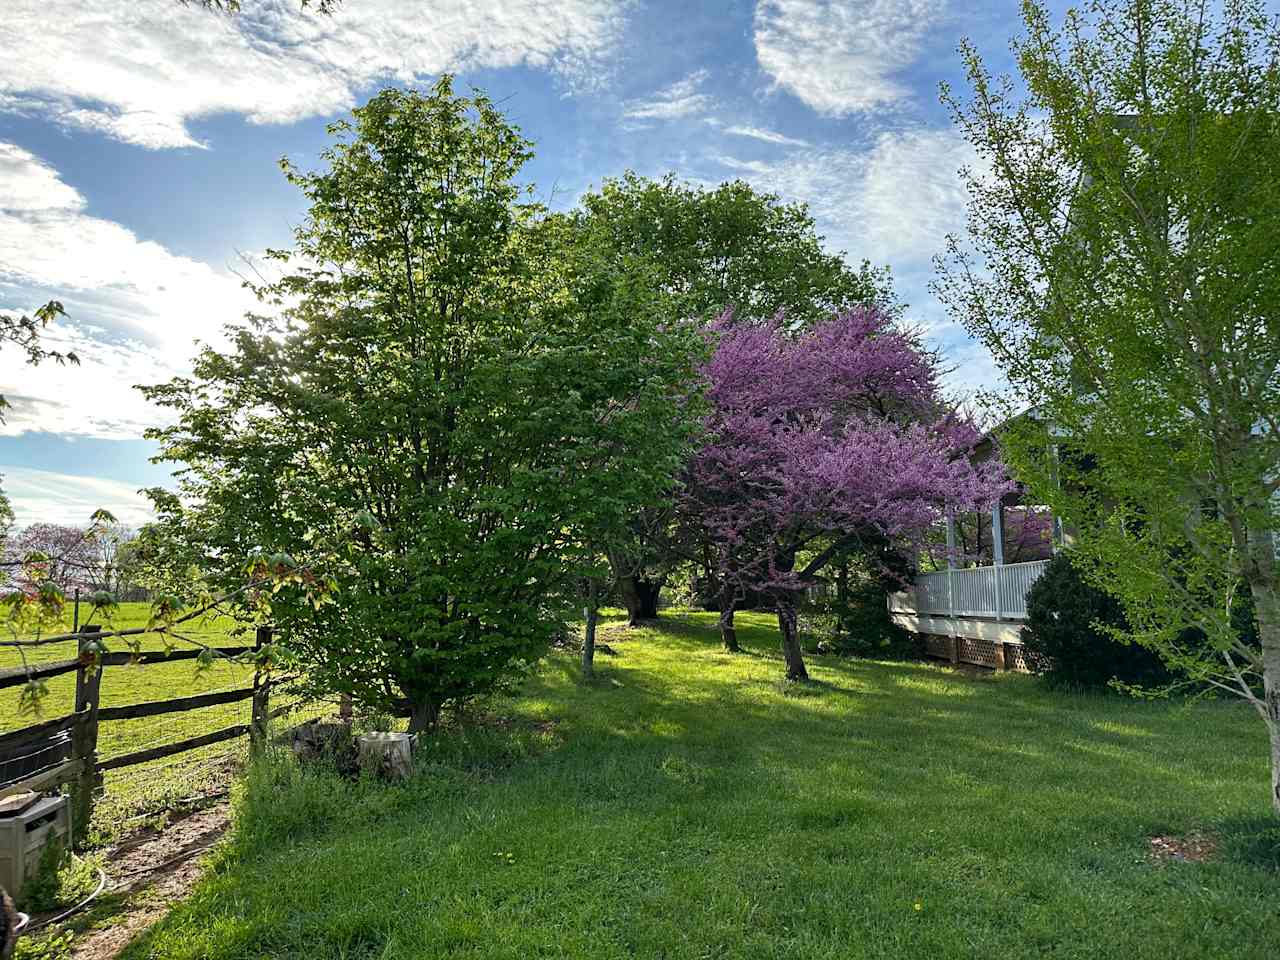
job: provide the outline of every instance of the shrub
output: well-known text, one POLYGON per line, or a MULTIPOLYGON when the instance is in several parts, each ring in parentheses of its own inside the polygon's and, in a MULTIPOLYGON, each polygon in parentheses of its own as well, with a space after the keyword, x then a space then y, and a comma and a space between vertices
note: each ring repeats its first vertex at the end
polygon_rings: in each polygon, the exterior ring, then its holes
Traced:
POLYGON ((894 659, 908 658, 918 654, 916 642, 910 633, 896 624, 888 613, 885 587, 873 577, 850 576, 827 596, 809 602, 800 613, 800 628, 804 647, 811 652, 894 659))
POLYGON ((1090 688, 1103 687, 1114 678, 1131 684, 1156 684, 1168 681, 1170 675, 1156 654, 1136 644, 1120 642, 1099 629, 1099 624, 1127 630, 1127 623, 1118 601, 1082 580, 1067 554, 1058 554, 1050 563, 1044 573, 1032 586, 1027 595, 1027 622, 1020 635, 1028 653, 1040 664, 1043 678, 1052 686, 1090 688))

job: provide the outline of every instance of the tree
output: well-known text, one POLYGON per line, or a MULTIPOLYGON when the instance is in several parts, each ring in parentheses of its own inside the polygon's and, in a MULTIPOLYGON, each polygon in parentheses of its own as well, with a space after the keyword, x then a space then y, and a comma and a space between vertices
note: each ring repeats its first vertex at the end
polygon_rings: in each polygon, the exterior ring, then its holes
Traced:
POLYGON ((68 593, 78 589, 88 593, 110 593, 119 601, 130 585, 128 578, 130 568, 127 559, 136 533, 120 523, 107 511, 99 510, 88 526, 82 527, 61 524, 35 523, 22 530, 6 545, 0 560, 0 571, 19 569, 29 556, 41 555, 42 575, 56 582, 63 591, 68 593))
POLYGON ((827 565, 858 547, 866 553, 917 545, 947 511, 987 508, 1010 488, 999 461, 971 462, 970 455, 980 435, 974 426, 948 409, 938 392, 936 360, 878 309, 844 311, 798 335, 789 335, 780 322, 746 326, 723 322, 715 353, 705 369, 712 411, 706 419, 706 442, 693 459, 686 480, 682 511, 714 547, 726 646, 733 647, 732 618, 735 601, 753 591, 767 593, 776 607, 788 680, 808 679, 796 632, 797 597, 827 565))
POLYGON ((1038 2, 1024 5, 1025 35, 1014 44, 1025 94, 1008 78, 992 79, 972 45, 963 48, 974 96, 965 104, 943 90, 961 128, 990 166, 986 176, 969 173, 969 237, 950 241, 937 292, 991 351, 1009 381, 1008 406, 1034 405, 1037 416, 1025 418, 1005 439, 1006 453, 1021 479, 1077 531, 1074 556, 1088 580, 1121 600, 1134 639, 1159 652, 1173 669, 1251 702, 1270 730, 1273 805, 1280 814, 1280 600, 1275 541, 1280 465, 1280 163, 1280 30, 1255 0, 1230 0, 1220 6, 1167 0, 1110 0, 1069 15, 1059 30, 1038 2), (1244 643, 1230 625, 1243 581, 1255 606, 1260 643, 1244 643), (1207 644, 1183 645, 1177 640, 1190 627, 1204 632, 1207 644))
POLYGON ((276 606, 277 630, 308 665, 315 685, 385 709, 407 699, 413 731, 432 727, 442 705, 492 690, 516 678, 540 655, 570 604, 582 565, 622 504, 668 486, 680 456, 650 442, 657 430, 680 442, 675 395, 694 372, 698 331, 656 315, 622 277, 566 246, 564 224, 523 199, 529 191, 515 181, 531 147, 482 94, 459 98, 446 75, 427 94, 388 89, 338 124, 319 173, 285 170, 312 204, 291 253, 279 255, 294 271, 261 294, 281 312, 235 328, 230 352, 202 351, 192 376, 145 390, 153 400, 174 409, 176 424, 153 432, 167 458, 183 463, 180 497, 155 497, 168 534, 155 541, 177 556, 188 543, 202 566, 229 580, 257 556, 270 566, 298 563, 334 582, 336 604, 276 606))
POLYGON ((95 541, 100 532, 105 532, 106 524, 95 524, 87 530, 68 525, 45 523, 36 523, 28 526, 15 537, 5 562, 17 566, 27 557, 36 554, 41 556, 42 575, 56 582, 65 593, 77 589, 92 590, 98 587, 92 583, 95 566, 95 541))
MULTIPOLYGON (((730 307, 737 322, 759 322, 783 314, 789 327, 803 328, 844 308, 876 304, 887 310, 896 310, 888 270, 876 270, 865 259, 857 269, 850 267, 842 252, 826 252, 806 205, 783 203, 777 195, 759 192, 739 179, 710 189, 678 181, 673 174, 656 181, 629 172, 619 178, 607 178, 598 190, 586 193, 575 216, 576 227, 601 259, 649 286, 652 296, 668 316, 712 323, 730 307)), ((691 546, 677 542, 673 495, 665 505, 634 512, 618 535, 605 546, 631 625, 657 616, 659 596, 674 568, 689 558, 691 546)))
POLYGON ((805 327, 840 310, 874 304, 893 310, 894 297, 887 269, 875 269, 865 259, 856 270, 848 264, 843 251, 826 252, 806 204, 783 202, 776 194, 759 192, 742 180, 734 180, 710 189, 680 181, 672 174, 654 181, 629 172, 618 178, 606 178, 599 189, 583 195, 578 220, 602 254, 652 268, 657 289, 667 298, 674 316, 696 318, 710 324, 731 308, 736 322, 767 321, 782 311, 791 327, 805 327))

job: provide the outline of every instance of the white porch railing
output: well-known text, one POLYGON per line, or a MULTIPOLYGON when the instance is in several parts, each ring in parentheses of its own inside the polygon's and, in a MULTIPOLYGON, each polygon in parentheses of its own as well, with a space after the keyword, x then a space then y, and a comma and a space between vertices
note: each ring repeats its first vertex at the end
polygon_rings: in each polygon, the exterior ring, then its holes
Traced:
POLYGON ((1026 619, 1026 592, 1048 565, 1048 559, 1020 563, 959 569, 951 569, 921 574, 912 588, 889 596, 889 608, 892 612, 1018 620, 1026 619))

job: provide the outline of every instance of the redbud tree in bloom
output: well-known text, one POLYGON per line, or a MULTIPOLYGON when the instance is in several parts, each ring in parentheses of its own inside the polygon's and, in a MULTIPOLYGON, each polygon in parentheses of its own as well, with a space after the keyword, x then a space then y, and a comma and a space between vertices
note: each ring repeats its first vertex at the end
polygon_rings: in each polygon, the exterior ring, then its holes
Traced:
POLYGON ((733 326, 726 315, 715 326, 718 346, 703 369, 711 411, 705 423, 707 440, 691 461, 682 497, 682 514, 710 549, 721 590, 721 625, 727 647, 736 646, 732 624, 734 603, 751 594, 765 594, 776 606, 788 679, 808 679, 796 633, 796 606, 799 595, 838 554, 885 541, 906 552, 916 550, 947 513, 986 510, 1012 486, 999 462, 971 463, 970 454, 980 435, 974 424, 944 402, 939 392, 937 360, 879 310, 868 308, 848 311, 796 334, 788 331, 781 317, 768 324, 733 326))

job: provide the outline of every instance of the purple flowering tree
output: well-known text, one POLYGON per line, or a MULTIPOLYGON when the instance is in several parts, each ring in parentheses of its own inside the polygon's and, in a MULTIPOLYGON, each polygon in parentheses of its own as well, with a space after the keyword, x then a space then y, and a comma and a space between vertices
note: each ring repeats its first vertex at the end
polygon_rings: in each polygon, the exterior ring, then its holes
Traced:
POLYGON ((789 334, 781 322, 733 327, 725 316, 717 325, 718 345, 704 371, 712 410, 706 421, 707 440, 690 463, 681 503, 683 517, 708 546, 720 592, 722 638, 727 648, 736 649, 732 612, 743 597, 765 594, 776 607, 788 679, 808 679, 795 628, 798 596, 835 557, 859 547, 891 543, 905 550, 917 548, 947 511, 984 510, 1011 487, 999 462, 972 464, 968 455, 980 434, 973 424, 943 402, 937 386, 937 360, 879 310, 857 309, 838 315, 799 334, 789 334))

